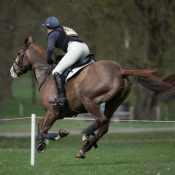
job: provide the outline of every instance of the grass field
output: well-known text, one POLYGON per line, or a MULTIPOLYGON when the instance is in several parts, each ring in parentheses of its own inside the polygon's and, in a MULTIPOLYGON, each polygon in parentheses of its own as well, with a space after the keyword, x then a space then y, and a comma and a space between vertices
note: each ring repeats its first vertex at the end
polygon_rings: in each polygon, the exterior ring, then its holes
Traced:
POLYGON ((85 155, 87 156, 84 160, 75 158, 75 154, 82 148, 81 139, 82 135, 71 135, 57 142, 51 140, 44 154, 40 154, 36 152, 35 166, 30 165, 30 137, 22 138, 12 138, 0 137, 0 174, 5 175, 17 175, 46 174, 53 175, 57 174, 62 175, 80 175, 84 174, 91 175, 104 175, 108 174, 131 175, 129 174, 138 175, 175 175, 175 151, 174 132, 156 132, 136 133, 114 134, 108 134, 101 139, 98 144, 99 148, 97 149, 92 148, 92 150, 85 155))

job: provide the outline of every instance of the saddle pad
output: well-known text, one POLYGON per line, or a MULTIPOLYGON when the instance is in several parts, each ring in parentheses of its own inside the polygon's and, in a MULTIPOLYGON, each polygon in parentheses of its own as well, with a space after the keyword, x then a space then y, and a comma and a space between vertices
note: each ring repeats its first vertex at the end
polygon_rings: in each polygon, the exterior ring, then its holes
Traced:
POLYGON ((70 73, 68 75, 66 79, 66 84, 67 82, 67 80, 70 78, 83 68, 93 63, 95 63, 95 62, 92 58, 91 61, 84 65, 80 67, 72 69, 70 73))

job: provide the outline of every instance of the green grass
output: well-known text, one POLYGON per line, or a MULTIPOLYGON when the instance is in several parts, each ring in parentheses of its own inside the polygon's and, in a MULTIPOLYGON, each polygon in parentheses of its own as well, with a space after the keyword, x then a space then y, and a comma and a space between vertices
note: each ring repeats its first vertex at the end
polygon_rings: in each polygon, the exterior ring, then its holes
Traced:
POLYGON ((103 175, 110 174, 129 175, 131 174, 136 175, 159 174, 173 175, 175 171, 175 164, 174 166, 175 158, 175 143, 173 138, 174 132, 156 132, 154 135, 148 132, 146 133, 108 134, 98 142, 99 149, 93 149, 86 154, 87 157, 84 160, 75 158, 75 154, 82 148, 81 139, 82 135, 71 135, 59 141, 50 141, 44 154, 40 154, 36 152, 35 166, 30 166, 30 138, 10 138, 0 137, 0 174, 29 175, 34 174, 45 174, 76 175, 84 174, 91 175, 103 175))

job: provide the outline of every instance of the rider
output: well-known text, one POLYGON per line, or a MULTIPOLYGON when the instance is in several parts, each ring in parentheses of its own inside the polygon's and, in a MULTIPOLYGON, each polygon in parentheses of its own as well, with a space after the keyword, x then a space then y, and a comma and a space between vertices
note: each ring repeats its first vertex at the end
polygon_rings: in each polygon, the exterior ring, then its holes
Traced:
POLYGON ((44 22, 46 23, 42 24, 47 32, 48 44, 47 53, 46 58, 45 58, 48 64, 53 64, 53 60, 51 58, 53 51, 55 47, 60 50, 64 51, 66 54, 62 56, 61 60, 52 72, 54 76, 55 81, 57 88, 59 96, 58 98, 53 101, 49 102, 56 105, 65 105, 66 101, 66 98, 64 94, 64 90, 63 83, 61 77, 62 73, 68 68, 74 64, 74 63, 83 58, 90 53, 89 50, 88 46, 85 44, 83 39, 79 37, 77 33, 73 30, 67 27, 65 27, 61 26, 59 20, 55 17, 50 17, 44 22))

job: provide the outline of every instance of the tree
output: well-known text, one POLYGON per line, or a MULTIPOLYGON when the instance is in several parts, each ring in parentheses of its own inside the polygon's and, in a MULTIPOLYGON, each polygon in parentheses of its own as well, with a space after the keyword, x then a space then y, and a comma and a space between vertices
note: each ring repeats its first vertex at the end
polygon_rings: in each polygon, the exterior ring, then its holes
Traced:
MULTIPOLYGON (((33 18, 36 17, 39 11, 41 15, 45 14, 41 12, 39 8, 34 8, 34 4, 33 6, 34 1, 24 1, 26 2, 18 1, 2 0, 0 3, 0 11, 1 9, 0 18, 0 36, 1 38, 0 43, 1 47, 0 48, 0 54, 1 56, 0 61, 1 65, 3 65, 0 70, 1 79, 0 80, 0 98, 1 100, 6 99, 11 99, 12 97, 11 85, 12 81, 9 71, 11 67, 14 62, 17 55, 17 49, 14 53, 14 51, 17 47, 20 48, 25 38, 29 36, 30 31, 26 29, 28 29, 33 30, 32 34, 33 32, 34 34, 34 28, 30 29, 32 28, 29 26, 34 26, 37 18, 33 18), (23 41, 18 45, 19 40, 23 41), (35 14, 31 13, 31 11, 35 11, 35 14), (18 13, 18 9, 20 9, 20 13, 18 13), (25 28, 26 26, 25 31, 24 30, 24 26, 25 28), (30 13, 30 17, 29 19, 29 15, 30 13), (33 19, 31 20, 32 17, 33 19)), ((34 83, 32 83, 32 91, 33 93, 32 102, 35 103, 35 90, 34 83)))
MULTIPOLYGON (((9 72, 10 68, 14 62, 18 50, 22 45, 26 37, 33 36, 34 42, 45 49, 47 48, 47 37, 42 25, 41 25, 48 17, 53 16, 57 17, 60 21, 61 25, 73 28, 85 41, 89 47, 91 52, 95 54, 97 60, 113 60, 118 62, 125 69, 149 69, 157 67, 168 67, 164 74, 162 72, 161 76, 166 76, 171 73, 173 73, 174 66, 168 62, 174 62, 174 54, 172 57, 174 42, 175 26, 175 2, 171 0, 162 1, 158 0, 116 0, 118 1, 110 0, 57 0, 49 1, 35 0, 18 1, 2 0, 0 3, 0 38, 1 36, 0 45, 0 62, 3 67, 0 71, 1 78, 0 81, 0 98, 5 97, 12 97, 10 89, 11 85, 11 78, 9 72)), ((158 104, 158 94, 146 90, 141 87, 135 86, 127 100, 136 105, 136 117, 139 119, 145 119, 149 116, 152 118, 151 114, 154 106, 158 104)), ((35 96, 35 91, 33 91, 33 101, 35 96)), ((32 89, 35 89, 33 82, 32 89)))
MULTIPOLYGON (((146 51, 147 55, 145 64, 143 65, 138 62, 139 66, 139 67, 144 68, 164 67, 164 62, 163 58, 166 52, 172 49, 172 45, 174 44, 174 40, 170 36, 174 34, 175 29, 174 22, 174 16, 172 13, 175 6, 174 2, 170 0, 166 1, 160 1, 156 0, 150 1, 135 0, 135 3, 137 7, 142 15, 143 23, 142 25, 146 27, 147 30, 145 34, 145 37, 147 37, 146 47, 146 51)), ((154 118, 153 113, 153 109, 158 103, 158 94, 154 92, 150 92, 145 90, 145 89, 138 88, 137 91, 138 96, 137 100, 136 113, 137 118, 146 119, 152 119, 154 118)))
POLYGON ((0 56, 1 54, 0 63, 1 67, 0 72, 1 80, 0 78, 1 90, 2 95, 1 96, 1 100, 4 98, 12 98, 11 89, 11 78, 9 72, 10 68, 10 64, 11 60, 13 57, 13 52, 10 51, 13 50, 14 29, 15 28, 14 26, 16 22, 15 20, 16 14, 16 10, 13 6, 13 3, 10 1, 6 1, 2 0, 0 6, 1 6, 0 25, 0 38, 1 36, 0 45, 1 45, 0 50, 0 56), (8 2, 8 6, 6 5, 8 2))

